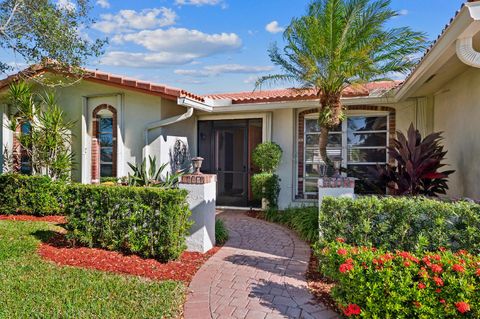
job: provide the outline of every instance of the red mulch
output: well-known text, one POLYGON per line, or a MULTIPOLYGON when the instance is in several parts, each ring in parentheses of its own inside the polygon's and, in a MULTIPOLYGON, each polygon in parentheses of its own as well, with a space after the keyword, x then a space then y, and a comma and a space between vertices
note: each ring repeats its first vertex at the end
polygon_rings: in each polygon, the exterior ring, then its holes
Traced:
POLYGON ((308 287, 317 300, 332 310, 336 312, 341 313, 338 308, 336 303, 333 299, 330 294, 331 290, 335 285, 335 283, 327 278, 323 277, 318 270, 318 261, 317 257, 313 254, 311 254, 309 265, 306 276, 307 278, 308 287))
POLYGON ((40 245, 38 252, 45 259, 52 261, 57 264, 62 265, 94 269, 111 272, 145 277, 156 280, 177 280, 182 281, 188 284, 201 266, 213 255, 221 248, 215 247, 206 253, 184 252, 177 261, 171 261, 167 263, 162 263, 153 259, 144 259, 135 255, 125 255, 121 253, 101 249, 82 247, 75 247, 61 234, 57 233, 47 242, 40 245))
POLYGON ((41 217, 25 215, 0 215, 0 220, 19 221, 27 221, 46 222, 50 222, 55 223, 62 224, 66 223, 66 220, 64 216, 47 216, 41 217))

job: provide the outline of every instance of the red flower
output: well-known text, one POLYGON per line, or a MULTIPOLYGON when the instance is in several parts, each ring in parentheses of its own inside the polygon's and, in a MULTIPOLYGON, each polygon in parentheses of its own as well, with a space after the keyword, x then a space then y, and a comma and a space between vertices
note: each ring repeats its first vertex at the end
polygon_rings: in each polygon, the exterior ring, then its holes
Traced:
POLYGON ((409 261, 405 261, 404 264, 405 267, 410 267, 411 265, 411 263, 409 261))
POLYGON ((361 308, 356 304, 350 304, 345 308, 343 310, 344 314, 348 317, 356 315, 360 315, 361 313, 361 308))
POLYGON ((437 293, 441 293, 441 289, 439 288, 438 288, 434 291, 437 293))
POLYGON ((444 299, 440 299, 439 302, 443 304, 445 304, 445 300, 444 299))
POLYGON ((345 260, 345 264, 346 263, 352 264, 353 263, 353 259, 351 258, 349 258, 345 260))
POLYGON ((340 255, 346 255, 348 253, 346 249, 341 248, 337 250, 337 254, 340 255))
POLYGON ((441 260, 441 257, 437 254, 435 255, 434 256, 433 254, 432 259, 439 261, 441 260))
POLYGON ((342 274, 343 273, 350 271, 354 268, 353 264, 349 263, 345 263, 340 265, 339 270, 342 274))
POLYGON ((433 277, 433 279, 436 284, 436 285, 440 287, 444 285, 444 283, 442 279, 438 277, 434 276, 436 277, 433 277))
POLYGON ((415 307, 420 308, 421 307, 421 303, 417 301, 414 301, 413 303, 415 307))
POLYGON ((442 252, 445 252, 446 250, 446 248, 444 247, 439 247, 438 250, 442 252))
POLYGON ((423 283, 419 283, 418 286, 419 289, 425 289, 426 287, 427 286, 423 283))
POLYGON ((435 264, 431 264, 430 266, 431 270, 435 273, 440 273, 444 270, 443 269, 440 265, 435 264))
POLYGON ((480 268, 476 270, 476 275, 479 276, 480 276, 480 268))
POLYGON ((463 272, 465 271, 464 267, 459 264, 455 264, 454 266, 453 264, 452 270, 456 271, 457 272, 463 272))
POLYGON ((345 241, 345 239, 340 237, 336 238, 336 241, 340 243, 344 243, 345 241))
POLYGON ((455 305, 458 311, 463 314, 470 311, 470 307, 468 303, 466 302, 460 301, 462 302, 456 302, 455 305))

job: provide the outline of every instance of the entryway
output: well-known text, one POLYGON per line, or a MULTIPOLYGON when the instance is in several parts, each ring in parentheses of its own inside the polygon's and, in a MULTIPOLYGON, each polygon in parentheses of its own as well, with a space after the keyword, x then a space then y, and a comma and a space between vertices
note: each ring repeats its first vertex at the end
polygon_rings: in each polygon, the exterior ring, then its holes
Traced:
POLYGON ((256 146, 262 142, 262 119, 243 119, 239 120, 211 120, 198 122, 198 155, 204 158, 202 169, 203 173, 217 174, 217 206, 232 206, 239 207, 260 206, 259 202, 254 200, 251 190, 250 179, 251 175, 255 173, 255 169, 251 163, 251 158, 252 152, 256 146))

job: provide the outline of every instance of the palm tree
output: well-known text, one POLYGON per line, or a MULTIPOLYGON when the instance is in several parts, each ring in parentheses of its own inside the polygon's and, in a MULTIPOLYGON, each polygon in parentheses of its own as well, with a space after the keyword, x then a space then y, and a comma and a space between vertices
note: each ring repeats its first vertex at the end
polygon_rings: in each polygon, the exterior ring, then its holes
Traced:
POLYGON ((283 73, 264 76, 257 80, 256 89, 267 83, 291 82, 299 89, 315 89, 320 101, 319 112, 319 124, 321 128, 319 145, 320 157, 327 165, 331 162, 327 157, 328 132, 340 124, 345 117, 344 108, 341 102, 342 91, 348 86, 359 86, 369 81, 384 80, 391 74, 408 72, 416 63, 415 55, 426 48, 425 34, 413 31, 410 27, 388 28, 386 24, 400 13, 390 8, 391 0, 315 0, 310 4, 306 15, 299 18, 294 18, 283 34, 285 45, 282 53, 275 43, 269 51, 270 58, 274 64, 280 67, 283 73))

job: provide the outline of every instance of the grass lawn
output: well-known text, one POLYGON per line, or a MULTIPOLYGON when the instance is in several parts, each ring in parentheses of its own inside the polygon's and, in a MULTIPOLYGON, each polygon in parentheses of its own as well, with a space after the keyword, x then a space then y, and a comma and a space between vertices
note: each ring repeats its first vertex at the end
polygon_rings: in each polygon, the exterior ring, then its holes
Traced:
POLYGON ((41 222, 22 222, 0 221, 0 318, 179 318, 185 296, 185 288, 182 282, 169 281, 157 282, 131 276, 125 276, 90 270, 68 267, 60 267, 48 262, 43 261, 37 254, 36 250, 42 236, 48 231, 55 230, 56 226, 41 222))

